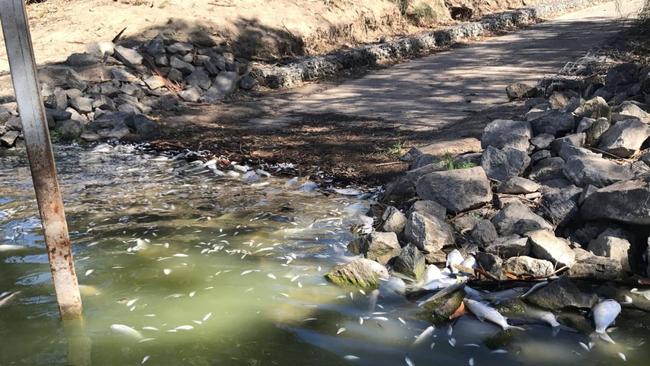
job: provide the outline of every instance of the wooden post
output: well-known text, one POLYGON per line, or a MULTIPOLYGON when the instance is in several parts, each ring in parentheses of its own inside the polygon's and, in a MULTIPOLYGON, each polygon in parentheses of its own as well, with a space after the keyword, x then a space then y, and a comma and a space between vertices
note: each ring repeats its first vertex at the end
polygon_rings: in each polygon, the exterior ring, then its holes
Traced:
POLYGON ((82 307, 77 278, 75 273, 71 248, 60 189, 58 183, 54 159, 52 151, 46 115, 41 97, 28 22, 23 0, 0 0, 0 16, 16 99, 19 108, 25 142, 43 228, 52 277, 60 312, 63 320, 82 318, 82 307))

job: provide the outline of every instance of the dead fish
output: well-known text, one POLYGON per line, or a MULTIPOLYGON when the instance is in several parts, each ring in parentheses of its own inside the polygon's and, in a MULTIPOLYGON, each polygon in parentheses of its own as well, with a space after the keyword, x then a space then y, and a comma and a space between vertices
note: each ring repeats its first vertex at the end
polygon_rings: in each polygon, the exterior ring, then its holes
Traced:
POLYGON ((149 246, 149 241, 146 239, 137 239, 136 241, 136 245, 132 247, 127 248, 127 252, 132 253, 136 253, 145 250, 150 247, 149 246))
POLYGON ((338 335, 346 331, 346 328, 342 327, 338 329, 336 333, 336 335, 338 335))
POLYGON ((0 253, 4 253, 11 252, 20 251, 30 249, 27 247, 18 245, 6 244, 0 244, 0 253))
POLYGON ((380 292, 386 295, 404 295, 406 290, 406 286, 403 280, 397 277, 392 277, 385 281, 380 284, 380 292))
POLYGON ((647 300, 650 300, 650 290, 648 290, 640 291, 639 289, 635 288, 634 288, 630 290, 631 293, 639 295, 643 297, 647 300))
POLYGON ((543 321, 549 325, 554 328, 559 327, 561 325, 557 320, 554 314, 548 311, 543 310, 535 308, 527 307, 525 313, 529 316, 534 319, 543 321))
POLYGON ((521 298, 525 298, 531 294, 539 289, 548 285, 548 281, 544 281, 536 284, 533 286, 526 292, 522 295, 521 294, 521 298))
POLYGON ((592 310, 592 314, 595 327, 595 332, 599 337, 605 341, 613 344, 615 343, 607 333, 607 329, 615 320, 621 311, 621 307, 619 303, 614 300, 608 299, 597 304, 592 310))
POLYGON ((624 354, 621 352, 619 352, 618 355, 622 360, 626 362, 627 360, 625 354, 624 354))
POLYGON ((405 358, 405 363, 409 366, 415 366, 415 364, 407 355, 405 358))
POLYGON ((146 356, 142 359, 141 364, 143 364, 147 362, 150 358, 150 356, 146 355, 148 356, 146 356))
POLYGON ((476 266, 476 260, 474 256, 470 255, 467 256, 460 265, 465 268, 472 269, 476 266))
POLYGON ((494 304, 500 304, 507 301, 514 299, 519 298, 525 293, 526 293, 527 289, 522 287, 516 287, 509 289, 495 292, 487 293, 483 294, 483 298, 488 301, 494 304))
POLYGON ((190 325, 182 325, 177 327, 173 329, 176 330, 181 330, 186 331, 194 329, 194 327, 190 325))
POLYGON ((425 290, 437 290, 446 288, 455 284, 459 282, 459 279, 455 278, 447 277, 442 277, 444 278, 437 279, 429 282, 422 286, 421 288, 425 290))
POLYGON ((140 340, 144 338, 143 337, 141 333, 133 328, 129 326, 121 324, 114 324, 110 326, 110 328, 113 332, 136 339, 140 340))
POLYGON ((380 292, 378 289, 374 289, 371 293, 369 299, 369 303, 368 308, 369 312, 373 312, 374 311, 377 304, 378 297, 380 292))
POLYGON ((20 291, 16 291, 18 292, 8 293, 3 293, 3 296, 5 297, 0 297, 0 307, 6 306, 7 305, 20 294, 20 291))
POLYGON ((432 264, 427 266, 421 282, 423 284, 445 277, 437 266, 432 264))
POLYGON ((357 356, 353 355, 345 355, 343 358, 346 360, 353 361, 361 359, 357 356))
POLYGON ((412 342, 412 347, 416 347, 418 346, 432 335, 435 330, 435 326, 429 326, 417 336, 413 343, 412 342))
POLYGON ((502 329, 506 330, 511 329, 515 329, 524 330, 523 328, 512 326, 507 323, 507 319, 502 315, 495 309, 485 304, 478 301, 466 298, 464 301, 465 306, 481 321, 487 320, 495 324, 499 325, 502 329))
POLYGON ((452 273, 457 273, 458 271, 456 268, 456 266, 461 264, 464 260, 464 259, 461 253, 456 249, 454 249, 448 254, 446 262, 446 267, 450 269, 452 273))

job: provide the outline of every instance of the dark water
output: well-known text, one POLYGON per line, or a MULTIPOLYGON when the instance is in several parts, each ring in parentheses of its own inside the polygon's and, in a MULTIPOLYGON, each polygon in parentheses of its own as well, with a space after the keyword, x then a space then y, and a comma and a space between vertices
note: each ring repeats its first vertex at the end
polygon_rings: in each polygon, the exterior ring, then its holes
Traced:
POLYGON ((414 365, 647 365, 650 351, 644 344, 649 334, 646 314, 625 310, 611 336, 619 342, 614 347, 599 343, 588 353, 578 342, 588 342, 588 336, 563 331, 555 335, 547 325, 526 325, 526 331, 504 331, 466 315, 449 326, 438 327, 429 341, 415 348, 411 342, 428 324, 418 319, 418 307, 400 298, 380 298, 374 314, 368 310, 370 294, 336 288, 322 278, 329 268, 342 261, 350 235, 349 228, 370 203, 350 197, 302 191, 281 179, 269 178, 250 185, 235 177, 221 179, 203 166, 134 152, 133 148, 102 146, 92 149, 69 147, 57 149, 57 158, 85 309, 84 331, 66 331, 59 322, 27 164, 22 151, 9 152, 0 158, 0 216, 1 244, 21 246, 0 252, 0 292, 21 291, 16 300, 0 309, 0 365, 305 365, 407 365, 407 357, 414 365), (110 329, 116 323, 136 329, 141 336, 127 335, 110 329), (626 355, 624 363, 618 353, 626 355))

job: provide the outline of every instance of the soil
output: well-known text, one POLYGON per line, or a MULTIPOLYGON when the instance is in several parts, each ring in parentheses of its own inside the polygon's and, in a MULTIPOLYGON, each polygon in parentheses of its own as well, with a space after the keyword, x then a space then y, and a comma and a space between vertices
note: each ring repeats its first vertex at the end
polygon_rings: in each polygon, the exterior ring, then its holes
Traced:
MULTIPOLYGON (((414 33, 434 27, 453 23, 443 0, 417 0, 434 8, 435 18, 423 22, 401 12, 398 0, 376 0, 366 1, 342 0, 91 0, 43 0, 28 4, 28 12, 36 58, 39 65, 65 61, 71 53, 84 52, 88 43, 111 40, 124 29, 122 41, 150 39, 162 32, 178 40, 188 39, 199 33, 207 34, 216 42, 240 57, 269 62, 276 62, 299 56, 325 53, 338 49, 414 33)), ((475 9, 474 15, 478 16, 491 12, 537 3, 542 0, 493 0, 486 2, 471 0, 456 0, 454 4, 466 4, 475 9)), ((9 71, 2 38, 0 38, 0 73, 9 71)), ((415 0, 404 0, 409 3, 415 0)))

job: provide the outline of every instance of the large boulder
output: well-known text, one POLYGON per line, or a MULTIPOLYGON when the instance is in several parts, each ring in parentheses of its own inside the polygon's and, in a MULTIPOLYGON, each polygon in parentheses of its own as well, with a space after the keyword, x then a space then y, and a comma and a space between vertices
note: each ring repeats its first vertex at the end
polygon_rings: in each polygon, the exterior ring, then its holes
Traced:
POLYGON ((509 147, 504 147, 502 150, 489 145, 484 152, 482 158, 481 165, 488 177, 491 179, 502 182, 514 177, 521 175, 526 169, 530 162, 530 158, 525 150, 521 150, 509 147))
POLYGON ((650 136, 650 126, 637 119, 630 119, 619 121, 602 134, 598 146, 599 149, 620 157, 629 157, 638 152, 642 145, 650 136))
POLYGON ((494 120, 486 126, 483 132, 481 140, 481 145, 484 149, 490 146, 500 149, 507 147, 515 148, 516 149, 526 151, 531 143, 529 141, 532 137, 532 130, 529 122, 525 121, 503 120, 494 120))
POLYGON ((519 256, 527 256, 530 252, 530 247, 528 239, 515 234, 509 236, 498 238, 490 245, 485 248, 486 252, 500 257, 506 259, 519 256))
POLYGON ((602 97, 598 96, 586 102, 575 110, 574 113, 578 118, 586 117, 596 119, 600 118, 604 118, 611 119, 611 109, 605 100, 602 97))
POLYGON ((426 215, 418 212, 414 212, 410 214, 405 227, 404 234, 407 240, 421 250, 429 252, 435 252, 440 250, 445 246, 455 244, 453 231, 449 225, 441 218, 434 216, 426 215))
POLYGON ((384 266, 372 260, 363 258, 358 258, 348 263, 336 266, 325 276, 330 282, 340 286, 352 286, 364 288, 375 288, 379 287, 380 281, 388 279, 389 276, 388 271, 384 266))
POLYGON ((563 170, 565 162, 561 157, 550 157, 541 160, 534 164, 531 169, 529 174, 529 178, 536 181, 540 181, 557 178, 558 177, 563 177, 563 170))
POLYGON ((424 176, 417 182, 416 187, 417 194, 423 199, 436 201, 442 205, 449 211, 456 213, 478 207, 492 201, 492 192, 489 181, 484 170, 480 167, 438 172, 431 173, 424 176))
POLYGON ((482 248, 486 247, 494 243, 498 236, 497 232, 494 226, 491 221, 483 219, 479 219, 476 223, 470 232, 470 237, 473 243, 477 245, 482 248))
POLYGON ((650 186, 650 177, 647 176, 641 179, 619 182, 595 191, 586 198, 580 210, 581 216, 587 220, 597 220, 601 219, 610 220, 631 224, 646 225, 650 225, 650 186))
POLYGON ((388 206, 382 215, 382 229, 387 232, 391 232, 399 234, 403 231, 406 225, 407 219, 403 213, 393 206, 388 206))
POLYGON ((513 194, 526 194, 533 193, 539 191, 540 185, 532 180, 521 177, 513 177, 498 185, 497 190, 498 193, 513 194))
POLYGON ((610 258, 620 262, 623 269, 629 271, 630 269, 630 265, 628 257, 628 252, 630 251, 631 245, 630 241, 628 240, 629 234, 619 229, 608 228, 595 239, 589 243, 588 249, 597 256, 610 258))
POLYGON ((426 216, 426 215, 436 217, 443 220, 446 218, 446 208, 438 203, 434 201, 428 200, 419 200, 414 202, 410 209, 408 213, 409 215, 414 212, 417 212, 426 216))
POLYGON ((598 187, 604 187, 619 181, 628 180, 633 178, 633 173, 629 166, 622 165, 610 160, 605 159, 597 156, 575 156, 568 159, 563 167, 563 171, 566 177, 576 185, 580 187, 584 187, 591 185, 598 187))
POLYGON ((575 262, 576 255, 569 245, 569 242, 565 239, 556 237, 552 231, 546 230, 536 230, 525 234, 529 238, 532 255, 536 258, 548 260, 560 267, 571 267, 575 262))
POLYGON ((551 276, 554 272, 554 266, 550 261, 524 256, 519 256, 515 257, 511 257, 504 262, 503 270, 518 276, 525 275, 541 278, 551 276))
POLYGON ((544 134, 542 133, 550 134, 554 136, 558 136, 565 133, 570 132, 575 128, 575 123, 574 116, 570 113, 565 113, 558 111, 550 111, 531 121, 531 125, 533 130, 534 135, 544 134))
POLYGON ((523 234, 528 231, 543 229, 553 230, 553 226, 541 217, 535 214, 529 207, 518 201, 515 201, 508 204, 492 218, 492 222, 500 235, 505 236, 515 234, 523 234))
POLYGON ((526 297, 526 301, 543 308, 551 310, 576 309, 574 308, 585 309, 591 309, 598 301, 598 296, 594 294, 587 294, 583 292, 567 277, 561 277, 561 278, 548 284, 548 285, 539 289, 526 297))
POLYGON ((425 256, 420 252, 418 248, 411 244, 409 244, 403 248, 398 256, 393 259, 392 266, 393 271, 402 274, 415 280, 419 280, 424 273, 426 265, 425 256))
POLYGON ((134 114, 125 119, 125 124, 140 137, 145 139, 149 139, 158 137, 161 133, 161 129, 158 123, 141 114, 134 114))
POLYGON ((390 259, 398 255, 401 251, 401 247, 396 234, 393 232, 373 232, 348 244, 348 250, 352 253, 357 255, 362 254, 367 258, 378 262, 385 265, 390 259))
POLYGON ((614 280, 621 277, 623 268, 620 261, 615 260, 611 258, 597 256, 595 255, 590 255, 579 260, 568 270, 567 275, 572 278, 596 280, 614 280))
POLYGON ((579 211, 578 203, 583 189, 574 185, 564 177, 544 181, 540 190, 542 194, 542 205, 547 216, 555 225, 562 226, 568 224, 575 219, 579 211))
POLYGON ((632 101, 625 101, 620 105, 615 108, 612 117, 613 121, 617 122, 628 119, 638 119, 645 123, 650 123, 650 114, 644 110, 632 101))

